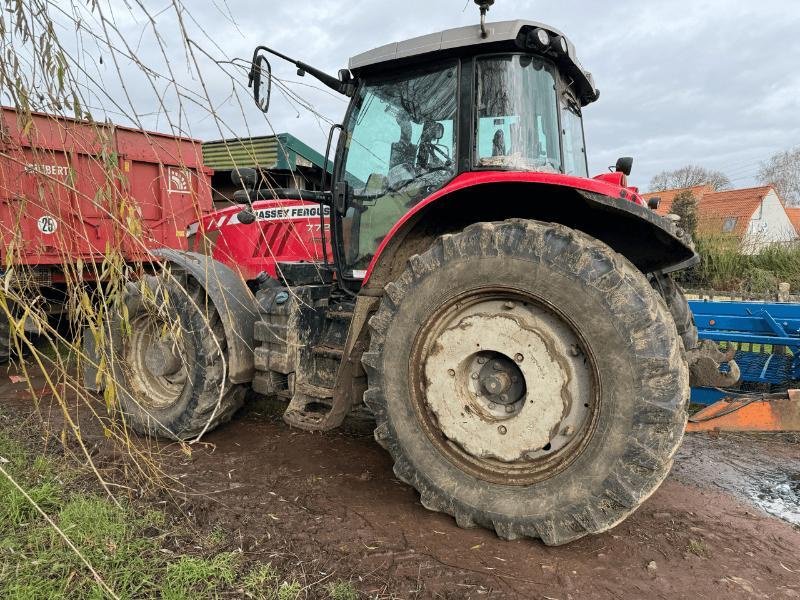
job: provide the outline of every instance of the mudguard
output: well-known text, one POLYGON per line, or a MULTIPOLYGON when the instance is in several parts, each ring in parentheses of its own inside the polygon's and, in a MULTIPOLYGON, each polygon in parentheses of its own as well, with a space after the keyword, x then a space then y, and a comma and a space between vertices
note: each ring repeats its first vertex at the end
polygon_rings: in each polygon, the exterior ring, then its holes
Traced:
POLYGON ((644 200, 631 188, 627 188, 602 178, 589 179, 556 173, 483 171, 464 173, 408 210, 394 225, 380 243, 365 272, 363 286, 380 290, 393 277, 385 268, 403 267, 408 256, 403 248, 405 240, 414 238, 419 242, 413 249, 414 254, 425 249, 440 234, 457 232, 470 223, 520 218, 559 223, 582 231, 602 241, 630 260, 643 272, 668 272, 689 267, 699 260, 690 237, 673 222, 646 207, 644 200))
POLYGON ((227 341, 229 380, 233 383, 245 383, 252 380, 254 372, 254 330, 258 312, 254 295, 240 276, 227 266, 207 256, 193 252, 162 248, 151 251, 153 255, 165 262, 171 263, 196 279, 205 290, 220 315, 227 341))

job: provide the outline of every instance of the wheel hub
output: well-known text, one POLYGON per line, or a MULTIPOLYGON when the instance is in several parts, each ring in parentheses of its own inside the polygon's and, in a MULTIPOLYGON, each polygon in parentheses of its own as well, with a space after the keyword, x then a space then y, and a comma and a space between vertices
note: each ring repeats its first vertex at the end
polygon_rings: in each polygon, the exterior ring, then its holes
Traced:
POLYGON ((157 377, 168 377, 177 373, 181 366, 181 360, 176 351, 176 345, 172 339, 158 339, 152 341, 148 346, 144 358, 145 366, 151 374, 157 377))
POLYGON ((448 440, 472 458, 505 463, 526 463, 553 453, 570 443, 586 420, 590 399, 593 395, 592 377, 577 337, 567 325, 553 314, 532 304, 496 299, 489 299, 454 308, 431 346, 424 363, 425 402, 439 429, 448 440))
POLYGON ((153 314, 143 313, 131 321, 131 334, 126 343, 126 363, 129 369, 129 383, 138 400, 144 405, 157 409, 165 408, 175 403, 181 396, 188 381, 188 371, 183 344, 179 342, 169 333, 163 333, 163 329, 168 325, 162 318, 153 314))
POLYGON ((483 366, 478 373, 477 379, 482 389, 476 390, 476 394, 482 391, 487 402, 505 405, 513 405, 521 399, 525 389, 524 376, 516 364, 506 356, 500 355, 493 356, 488 352, 478 357, 478 365, 483 361, 483 366))

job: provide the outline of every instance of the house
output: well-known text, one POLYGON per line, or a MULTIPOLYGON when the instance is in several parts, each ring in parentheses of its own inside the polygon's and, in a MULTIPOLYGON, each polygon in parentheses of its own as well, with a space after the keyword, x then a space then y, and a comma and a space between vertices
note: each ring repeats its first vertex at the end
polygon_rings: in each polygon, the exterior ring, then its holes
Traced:
POLYGON ((706 194, 712 193, 716 190, 710 185, 707 184, 684 188, 680 188, 648 193, 642 195, 646 200, 657 196, 660 200, 656 213, 664 216, 670 213, 674 199, 681 193, 688 191, 692 193, 695 198, 699 200, 706 194))
MULTIPOLYGON (((316 190, 320 189, 323 168, 325 163, 323 155, 313 149, 289 133, 282 133, 277 135, 227 139, 205 142, 202 146, 204 165, 214 170, 212 178, 213 199, 216 207, 221 208, 232 203, 234 193, 240 189, 231 182, 231 172, 237 168, 255 168, 260 174, 259 187, 316 190)), ((328 173, 332 170, 331 160, 328 162, 328 173)))
POLYGON ((785 205, 785 210, 797 233, 800 235, 800 207, 786 207, 785 205))
POLYGON ((787 209, 772 186, 765 186, 723 191, 716 191, 708 185, 644 194, 644 198, 661 197, 657 212, 662 215, 670 214, 675 198, 682 192, 691 191, 697 201, 698 234, 707 236, 718 235, 728 235, 737 236, 741 241, 741 248, 744 253, 755 253, 767 245, 795 241, 800 239, 800 234, 788 211, 798 209, 787 209))

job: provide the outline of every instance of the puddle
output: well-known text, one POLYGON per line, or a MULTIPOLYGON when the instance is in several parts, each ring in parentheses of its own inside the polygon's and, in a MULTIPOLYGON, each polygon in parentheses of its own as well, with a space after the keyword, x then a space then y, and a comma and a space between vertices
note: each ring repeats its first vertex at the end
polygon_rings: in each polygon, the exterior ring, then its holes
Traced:
POLYGON ((681 481, 701 487, 717 488, 770 514, 789 523, 800 526, 800 454, 797 442, 787 442, 777 435, 754 437, 741 434, 731 434, 712 437, 704 434, 694 434, 686 436, 676 456, 672 476, 681 481))
POLYGON ((751 493, 752 500, 765 511, 793 524, 800 525, 800 473, 785 473, 781 472, 775 474, 771 481, 762 485, 751 493))

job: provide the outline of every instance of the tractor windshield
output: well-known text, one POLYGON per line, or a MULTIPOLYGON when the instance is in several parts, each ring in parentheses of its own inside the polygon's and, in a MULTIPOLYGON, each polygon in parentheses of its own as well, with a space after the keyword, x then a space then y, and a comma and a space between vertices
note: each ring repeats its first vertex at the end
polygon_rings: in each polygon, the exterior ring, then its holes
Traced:
POLYGON ((358 90, 346 129, 346 155, 343 175, 354 188, 353 201, 342 221, 342 233, 347 269, 359 275, 358 271, 366 268, 378 246, 394 224, 414 205, 445 185, 455 174, 455 121, 457 110, 457 65, 453 64, 399 78, 366 83, 358 90))
POLYGON ((475 157, 476 167, 558 172, 562 171, 555 72, 553 66, 541 58, 525 55, 504 55, 478 59, 476 76, 477 126, 475 157))

